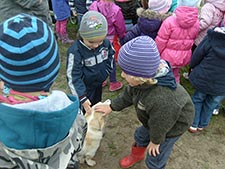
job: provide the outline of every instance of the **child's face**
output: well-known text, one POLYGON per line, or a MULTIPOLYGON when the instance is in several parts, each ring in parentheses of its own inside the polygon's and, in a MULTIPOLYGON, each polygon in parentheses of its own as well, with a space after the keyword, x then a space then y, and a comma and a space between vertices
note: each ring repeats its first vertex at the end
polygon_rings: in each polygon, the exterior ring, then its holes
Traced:
POLYGON ((91 40, 83 39, 84 44, 89 47, 89 48, 94 49, 101 45, 102 44, 104 39, 105 39, 105 37, 103 38, 97 38, 93 40, 91 40))
POLYGON ((141 82, 136 80, 129 75, 122 71, 121 76, 127 81, 130 86, 137 86, 143 83, 141 83, 141 82))

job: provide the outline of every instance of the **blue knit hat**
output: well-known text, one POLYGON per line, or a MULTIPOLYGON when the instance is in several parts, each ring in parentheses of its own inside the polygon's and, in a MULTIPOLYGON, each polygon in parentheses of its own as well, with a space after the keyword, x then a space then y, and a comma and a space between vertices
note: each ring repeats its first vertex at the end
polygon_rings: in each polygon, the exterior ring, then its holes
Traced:
POLYGON ((24 14, 20 14, 13 17, 3 22, 0 26, 0 63, 1 61, 0 70, 0 79, 4 81, 5 85, 14 90, 22 92, 47 91, 49 89, 56 78, 60 67, 60 63, 57 44, 55 40, 54 35, 50 27, 44 22, 36 17, 24 14))
POLYGON ((148 36, 139 36, 129 41, 122 46, 119 52, 118 59, 118 63, 121 68, 126 74, 131 75, 137 77, 149 78, 153 78, 155 75, 159 66, 160 62, 160 56, 156 45, 153 39, 148 36))
POLYGON ((178 6, 184 6, 193 7, 197 7, 198 3, 198 0, 178 0, 178 6))

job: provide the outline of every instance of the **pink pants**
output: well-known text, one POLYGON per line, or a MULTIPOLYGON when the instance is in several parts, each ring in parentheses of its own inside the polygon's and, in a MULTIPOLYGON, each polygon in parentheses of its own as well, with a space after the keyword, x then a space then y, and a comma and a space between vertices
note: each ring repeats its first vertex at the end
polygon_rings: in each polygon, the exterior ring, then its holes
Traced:
POLYGON ((68 19, 63 20, 57 21, 56 22, 56 33, 62 35, 68 34, 67 33, 67 23, 68 19))
POLYGON ((173 73, 175 77, 176 82, 179 83, 180 83, 180 75, 179 71, 180 73, 180 68, 172 68, 173 73))

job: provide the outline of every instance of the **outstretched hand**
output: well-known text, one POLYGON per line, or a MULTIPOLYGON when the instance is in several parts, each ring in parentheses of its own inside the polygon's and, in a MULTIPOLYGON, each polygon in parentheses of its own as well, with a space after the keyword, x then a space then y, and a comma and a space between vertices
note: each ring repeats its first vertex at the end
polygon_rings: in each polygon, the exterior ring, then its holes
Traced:
POLYGON ((103 112, 103 116, 105 116, 112 112, 112 111, 111 107, 107 104, 103 104, 99 105, 96 105, 94 109, 96 110, 94 111, 103 112))
POLYGON ((155 144, 150 141, 149 146, 148 144, 147 148, 149 155, 156 157, 156 156, 160 154, 159 149, 160 144, 155 144))

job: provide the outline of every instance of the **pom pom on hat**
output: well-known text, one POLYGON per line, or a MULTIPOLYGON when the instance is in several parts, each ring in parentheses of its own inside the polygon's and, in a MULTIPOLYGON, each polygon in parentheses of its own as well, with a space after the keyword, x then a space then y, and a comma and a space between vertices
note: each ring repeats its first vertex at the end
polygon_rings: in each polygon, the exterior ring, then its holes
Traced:
POLYGON ((154 11, 158 12, 162 14, 164 14, 168 12, 171 6, 172 2, 172 0, 149 0, 148 3, 149 10, 150 9, 154 11))
POLYGON ((198 3, 198 0, 178 0, 178 6, 184 6, 193 7, 197 7, 198 3))
POLYGON ((0 60, 1 64, 0 69, 0 79, 4 81, 5 85, 10 88, 17 91, 24 92, 47 91, 49 89, 56 78, 60 67, 60 63, 57 44, 55 40, 54 35, 50 27, 44 22, 36 17, 25 14, 19 14, 3 22, 0 26, 0 60))
POLYGON ((118 63, 121 68, 126 74, 131 75, 137 77, 149 78, 153 78, 155 75, 159 66, 160 62, 160 56, 156 45, 153 39, 148 36, 139 36, 129 41, 122 46, 119 52, 118 61, 118 63))
POLYGON ((79 32, 81 37, 88 40, 92 40, 98 38, 102 38, 106 37, 108 30, 108 24, 106 19, 101 13, 94 11, 87 11, 83 16, 80 25, 79 32))

